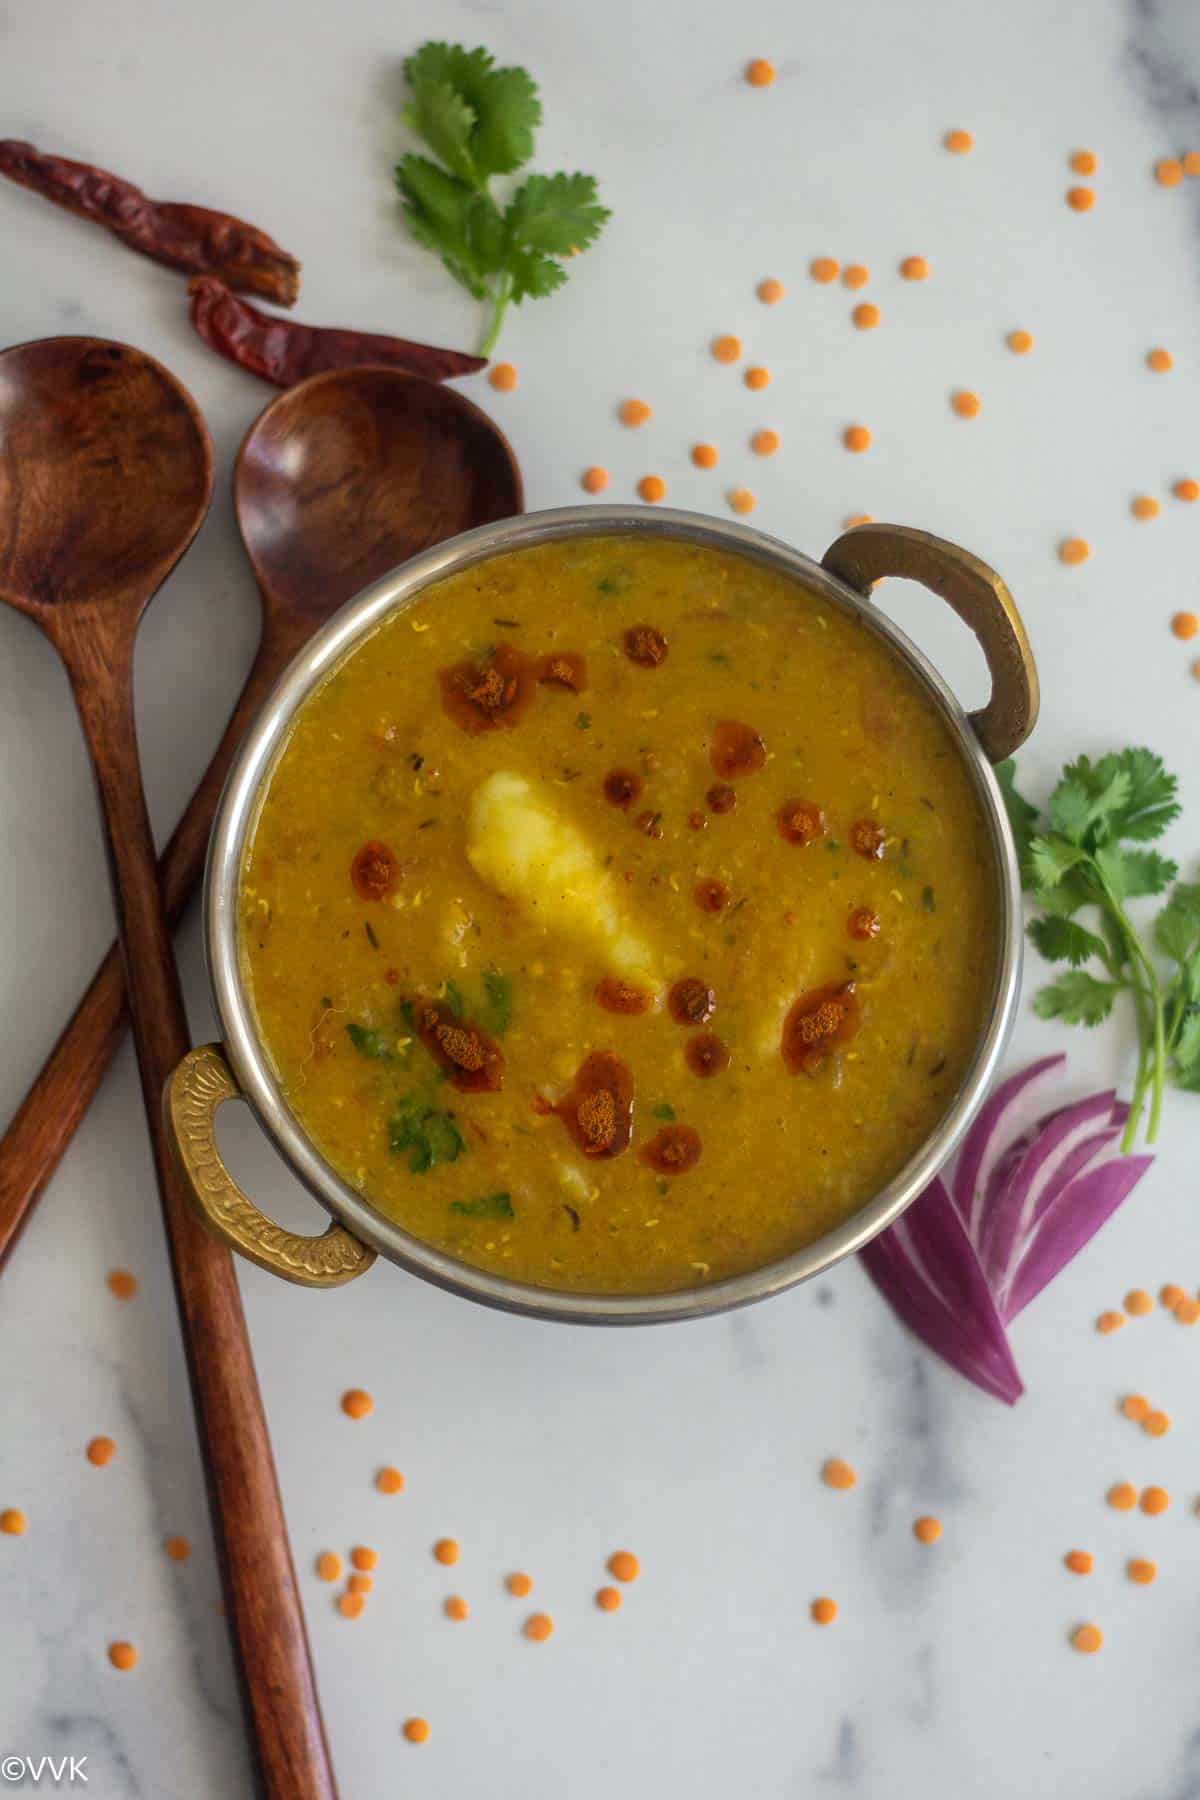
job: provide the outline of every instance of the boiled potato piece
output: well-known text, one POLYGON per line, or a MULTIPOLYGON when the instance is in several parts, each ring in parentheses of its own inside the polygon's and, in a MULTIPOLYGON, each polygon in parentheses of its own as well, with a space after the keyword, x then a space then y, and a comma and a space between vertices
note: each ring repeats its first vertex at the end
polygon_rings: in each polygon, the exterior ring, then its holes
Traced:
POLYGON ((619 902, 617 885, 585 835, 557 809, 552 792, 511 771, 495 770, 474 792, 468 808, 466 854, 478 876, 503 896, 527 907, 548 931, 557 932, 597 951, 611 971, 629 980, 658 985, 662 979, 658 957, 627 916, 619 902))

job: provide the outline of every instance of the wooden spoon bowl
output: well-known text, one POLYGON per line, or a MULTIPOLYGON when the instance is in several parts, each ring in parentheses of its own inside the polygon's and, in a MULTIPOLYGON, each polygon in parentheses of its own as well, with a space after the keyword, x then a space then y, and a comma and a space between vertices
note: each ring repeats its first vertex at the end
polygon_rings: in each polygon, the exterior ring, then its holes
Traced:
MULTIPOLYGON (((292 657, 337 608, 373 579, 443 538, 523 510, 522 481, 512 449, 483 412, 452 389, 374 366, 317 376, 274 399, 248 433, 237 460, 233 493, 239 526, 257 576, 263 609, 262 638, 252 669, 212 760, 164 852, 159 871, 168 919, 175 924, 199 880, 214 811, 241 736, 292 657)), ((144 442, 126 446, 115 467, 109 449, 98 450, 98 414, 82 406, 84 392, 102 404, 114 346, 92 345, 63 395, 55 380, 55 367, 71 340, 55 340, 0 354, 0 587, 53 601, 84 590, 84 569, 98 588, 96 561, 154 567, 147 593, 167 571, 147 534, 160 533, 163 547, 197 496, 194 473, 161 485, 160 510, 140 506, 149 488, 144 442), (14 514, 38 493, 51 543, 34 553, 14 514), (15 477, 25 466, 31 471, 23 493, 15 477)), ((0 1270, 83 1117, 124 1034, 124 981, 116 947, 110 950, 0 1142, 0 1270)), ((158 414, 155 458, 185 448, 189 400, 171 382, 158 414)), ((128 391, 146 397, 164 372, 146 359, 121 370, 128 391)))
POLYGON ((511 445, 487 415, 457 391, 392 369, 370 365, 319 375, 282 394, 262 414, 241 446, 234 477, 235 506, 243 540, 267 602, 308 617, 329 615, 331 597, 339 604, 422 550, 471 528, 523 511, 523 483, 511 445))

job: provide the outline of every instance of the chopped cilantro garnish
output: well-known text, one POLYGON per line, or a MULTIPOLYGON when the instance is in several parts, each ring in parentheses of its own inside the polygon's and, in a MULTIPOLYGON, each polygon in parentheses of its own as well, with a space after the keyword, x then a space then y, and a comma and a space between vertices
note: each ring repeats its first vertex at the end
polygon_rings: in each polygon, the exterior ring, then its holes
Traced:
POLYGON ((498 1192, 469 1201, 450 1201, 449 1210, 453 1213, 473 1218, 511 1218, 515 1216, 510 1197, 509 1192, 498 1192))

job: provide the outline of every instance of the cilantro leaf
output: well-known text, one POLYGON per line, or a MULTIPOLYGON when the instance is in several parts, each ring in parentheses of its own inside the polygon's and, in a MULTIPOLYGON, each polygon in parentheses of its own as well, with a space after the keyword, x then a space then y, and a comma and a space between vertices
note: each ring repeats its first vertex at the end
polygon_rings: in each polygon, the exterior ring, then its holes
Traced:
POLYGON ((408 226, 417 240, 437 253, 453 277, 492 309, 481 350, 489 355, 508 304, 552 294, 567 278, 558 259, 588 247, 610 215, 598 202, 594 177, 578 173, 528 176, 502 215, 487 186, 494 176, 511 174, 530 160, 542 111, 535 82, 522 67, 497 68, 488 51, 435 41, 423 45, 404 63, 410 96, 404 108, 405 121, 437 161, 411 153, 395 169, 408 226))
POLYGON ((1039 991, 1034 1002, 1034 1011, 1043 1019, 1061 1018, 1066 1023, 1096 1026, 1108 1017, 1120 988, 1118 983, 1099 980, 1082 970, 1077 969, 1060 976, 1055 982, 1039 991))
POLYGON ((1030 847, 1030 867, 1037 888, 1055 888, 1066 874, 1082 861, 1085 854, 1081 847, 1061 837, 1042 836, 1032 840, 1030 847))
POLYGON ((534 175, 529 177, 516 193, 505 214, 505 222, 511 244, 556 256, 566 256, 584 248, 592 242, 610 215, 598 202, 595 179, 588 175, 559 173, 552 176, 534 175))
POLYGON ((1057 831, 1076 844, 1082 843, 1093 817, 1093 802, 1085 786, 1079 780, 1064 778, 1053 791, 1048 802, 1048 813, 1050 821, 1057 831))
POLYGON ((474 153, 477 166, 484 177, 512 173, 531 159, 534 151, 534 134, 542 119, 542 109, 536 85, 524 68, 512 67, 493 71, 474 93, 478 119, 474 143, 474 153))
POLYGON ((454 1018, 460 1021, 466 1017, 467 1009, 465 997, 455 982, 451 979, 447 979, 443 985, 443 994, 446 1005, 454 1018))
POLYGON ((1200 1010, 1187 1014, 1173 1051, 1174 1073, 1175 1082, 1189 1091, 1200 1091, 1200 1010))
POLYGON ((1182 965, 1200 948, 1200 884, 1178 884, 1168 902, 1158 915, 1154 924, 1154 938, 1159 949, 1166 955, 1182 965))
POLYGON ((515 1216, 509 1192, 497 1192, 469 1201, 452 1201, 449 1205, 450 1212, 473 1218, 511 1218, 515 1216))
POLYGON ((1027 874, 1029 851, 1033 838, 1037 835, 1040 816, 1038 810, 1021 795, 1016 786, 1016 762, 1010 758, 997 765, 995 771, 1014 839, 1018 858, 1023 874, 1027 874))
POLYGON ((442 1163, 454 1162, 466 1149, 466 1143, 452 1115, 436 1105, 436 1081, 423 1084, 399 1098, 389 1121, 388 1131, 390 1152, 399 1155, 407 1150, 409 1171, 415 1174, 423 1173, 442 1163))
POLYGON ((512 1013, 512 979, 498 970, 488 969, 482 975, 483 998, 479 1011, 479 1022, 484 1029, 494 1035, 502 1035, 511 1023, 512 1013))
POLYGON ((1178 875, 1178 865, 1154 851, 1126 850, 1122 856, 1124 888, 1127 897, 1137 897, 1161 894, 1178 875))
POLYGON ((1166 770, 1160 757, 1146 748, 1125 749, 1118 759, 1121 769, 1129 779, 1130 791, 1114 822, 1116 836, 1144 841, 1159 837, 1178 816, 1181 809, 1176 797, 1177 779, 1166 770))
POLYGON ((1068 961, 1075 967, 1094 957, 1106 958, 1106 947, 1104 941, 1071 919, 1047 915, 1032 921, 1029 927, 1029 936, 1043 956, 1050 961, 1068 961))
POLYGON ((537 251, 515 248, 509 250, 506 260, 510 284, 509 298, 518 304, 526 298, 546 297, 564 284, 567 278, 566 272, 558 261, 537 251))
POLYGON ((473 186, 476 180, 476 168, 470 142, 477 115, 458 90, 447 80, 422 80, 413 84, 413 99, 402 109, 405 121, 454 175, 473 186))
POLYGON ((377 1029, 368 1028, 350 1021, 345 1028, 351 1042, 360 1055, 370 1060, 389 1061, 394 1057, 393 1043, 386 1033, 377 1029))

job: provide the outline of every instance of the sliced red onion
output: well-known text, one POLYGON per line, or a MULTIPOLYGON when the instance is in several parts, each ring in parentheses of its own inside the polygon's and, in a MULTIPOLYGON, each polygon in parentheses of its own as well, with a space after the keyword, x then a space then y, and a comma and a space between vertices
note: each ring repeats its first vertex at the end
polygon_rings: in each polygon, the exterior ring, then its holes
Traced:
POLYGON ((1154 1161, 1151 1156, 1117 1155, 1077 1176, 1054 1201, 1036 1227, 1011 1281, 1005 1315, 1011 1320, 1078 1254, 1131 1192, 1154 1161))
POLYGON ((1003 1313, 1005 1289, 1040 1209, 1046 1187, 1053 1183, 1064 1161, 1111 1118, 1115 1093, 1100 1093, 1059 1112, 1043 1127, 997 1191, 989 1187, 986 1210, 976 1242, 987 1281, 1003 1313))
POLYGON ((944 1184, 936 1177, 898 1223, 877 1237, 860 1254, 871 1279, 914 1334, 979 1387, 1012 1405, 1023 1390, 1002 1324, 964 1225, 944 1184))
POLYGON ((1048 1076, 1051 1070, 1066 1062, 1062 1053, 1037 1061, 1000 1084, 983 1105, 965 1136, 958 1158, 953 1187, 954 1202, 969 1232, 977 1239, 979 1231, 979 1217, 993 1167, 1003 1153, 1008 1138, 1002 1134, 1011 1121, 1012 1109, 1030 1086, 1048 1076))
POLYGON ((1153 1158, 1121 1156, 1115 1148, 1129 1111, 1110 1090, 1053 1110, 1014 1135, 1017 1114, 1028 1117, 1028 1102, 1040 1082, 1066 1061, 1062 1055, 1042 1059, 1002 1083, 989 1098, 964 1139, 951 1189, 936 1177, 898 1221, 859 1253, 872 1280, 902 1319, 923 1342, 983 1390, 1012 1405, 1023 1390, 1004 1327, 1066 1266, 1132 1191, 1153 1158))

